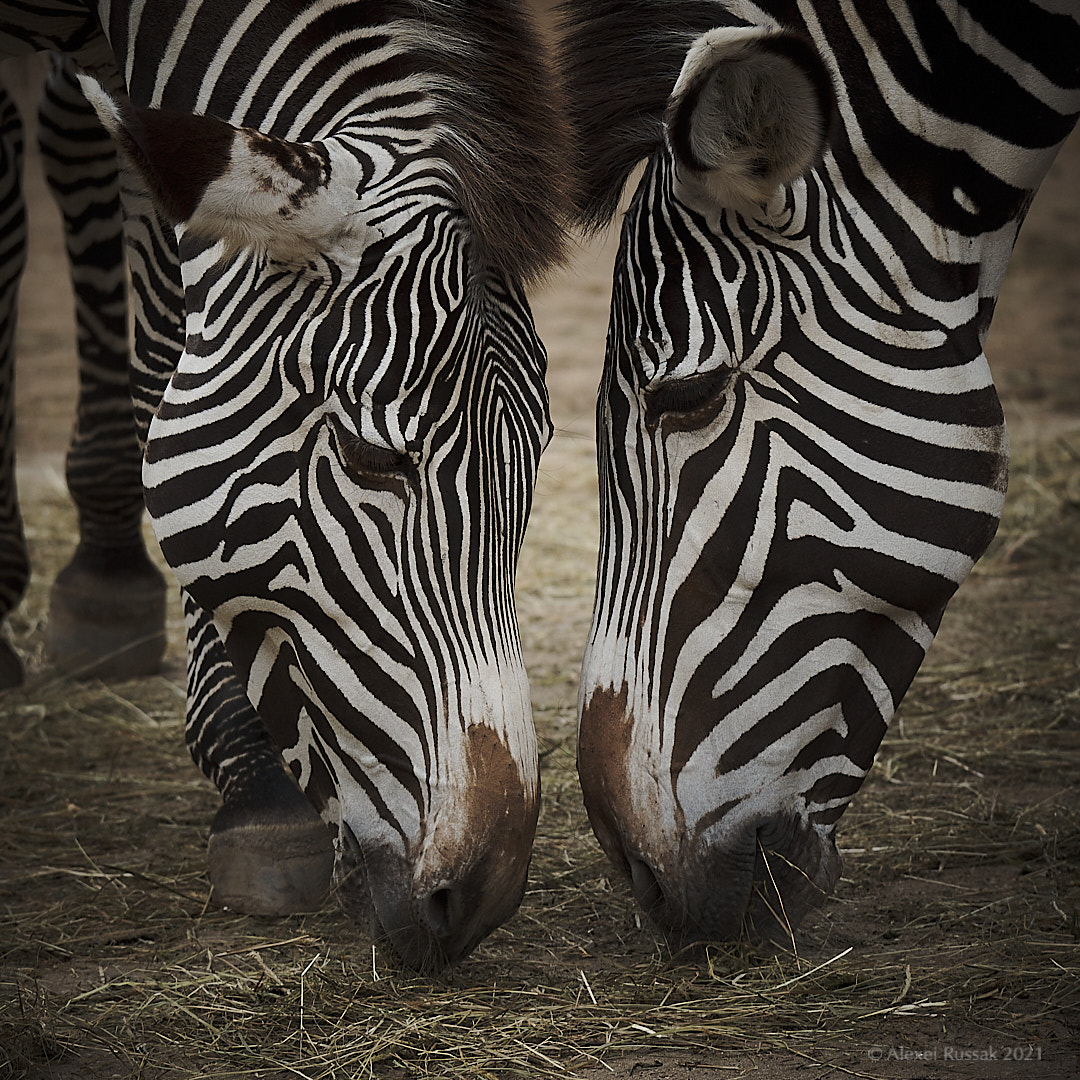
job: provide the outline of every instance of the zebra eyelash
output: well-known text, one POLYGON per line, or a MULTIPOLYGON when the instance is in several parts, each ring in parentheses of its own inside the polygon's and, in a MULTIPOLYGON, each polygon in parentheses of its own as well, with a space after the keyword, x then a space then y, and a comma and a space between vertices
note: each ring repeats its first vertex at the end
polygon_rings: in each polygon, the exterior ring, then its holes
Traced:
POLYGON ((734 375, 734 369, 723 366, 711 371, 682 378, 670 378, 646 389, 645 394, 646 419, 652 423, 658 422, 663 416, 672 415, 688 418, 705 411, 722 399, 734 375))
POLYGON ((352 478, 361 483, 391 479, 401 476, 410 461, 408 454, 390 448, 376 445, 352 433, 336 417, 330 416, 330 425, 342 465, 352 478))

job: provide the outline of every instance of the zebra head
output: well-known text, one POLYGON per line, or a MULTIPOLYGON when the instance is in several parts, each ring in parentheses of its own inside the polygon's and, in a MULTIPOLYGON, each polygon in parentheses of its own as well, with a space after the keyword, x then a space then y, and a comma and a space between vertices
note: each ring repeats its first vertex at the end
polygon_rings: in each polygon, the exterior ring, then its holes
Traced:
POLYGON ((998 65, 1010 57, 984 34, 973 53, 942 14, 894 5, 787 5, 796 30, 734 17, 750 4, 638 4, 632 19, 614 3, 590 3, 570 25, 566 69, 582 135, 584 223, 599 228, 610 218, 630 168, 645 157, 645 171, 623 221, 598 416, 602 534, 595 608, 580 684, 579 772, 594 832, 611 858, 630 874, 637 898, 676 944, 747 936, 780 942, 839 877, 834 827, 871 765, 887 725, 931 643, 947 602, 996 532, 1007 480, 1007 434, 982 347, 1003 266, 1030 194, 1067 128, 1068 113, 1047 81, 1012 57, 1050 103, 1010 86, 998 65), (973 98, 957 108, 951 76, 961 62, 973 85, 991 76, 1012 110, 1025 94, 1037 135, 1021 128, 1019 111, 982 116, 973 98), (977 124, 999 125, 981 147, 977 124))
POLYGON ((555 258, 561 246, 563 123, 547 101, 530 113, 523 81, 538 74, 535 58, 500 57, 518 119, 482 118, 487 148, 452 123, 484 92, 484 59, 464 55, 473 82, 442 100, 414 63, 375 52, 383 64, 359 114, 335 115, 329 131, 301 141, 200 116, 133 107, 88 91, 162 214, 176 226, 185 294, 185 348, 148 431, 144 471, 146 501, 163 552, 186 591, 212 619, 251 702, 335 838, 335 887, 341 904, 414 967, 438 967, 458 959, 515 911, 523 893, 538 810, 538 759, 513 597, 514 576, 542 448, 550 434, 543 353, 522 285, 555 258), (490 154, 516 143, 517 190, 490 154))

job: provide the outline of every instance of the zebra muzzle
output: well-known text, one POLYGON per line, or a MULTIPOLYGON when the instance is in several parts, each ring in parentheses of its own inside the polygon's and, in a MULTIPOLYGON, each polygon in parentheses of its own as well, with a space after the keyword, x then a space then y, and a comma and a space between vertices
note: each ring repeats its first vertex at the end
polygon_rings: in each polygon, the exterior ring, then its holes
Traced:
POLYGON ((387 945, 404 967, 423 972, 437 972, 466 958, 480 941, 514 914, 524 894, 536 811, 528 810, 524 828, 512 828, 508 835, 484 835, 469 850, 446 851, 440 859, 410 859, 405 853, 383 846, 363 846, 347 823, 342 825, 334 874, 335 894, 345 914, 369 929, 374 943, 387 945))
POLYGON ((625 856, 636 901, 676 951, 707 943, 741 941, 757 946, 792 947, 796 930, 808 911, 825 899, 840 876, 840 859, 831 836, 803 824, 794 814, 762 822, 742 824, 671 855, 667 869, 661 874, 652 862, 628 851, 625 856))

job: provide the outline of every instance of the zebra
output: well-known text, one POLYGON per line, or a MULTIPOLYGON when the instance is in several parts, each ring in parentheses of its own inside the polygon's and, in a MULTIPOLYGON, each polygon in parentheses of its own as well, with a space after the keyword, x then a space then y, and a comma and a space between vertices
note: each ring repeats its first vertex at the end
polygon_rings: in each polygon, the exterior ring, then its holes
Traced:
MULTIPOLYGON (((45 650, 58 666, 81 677, 135 677, 157 671, 165 649, 165 580, 148 556, 142 534, 143 502, 140 478, 141 460, 128 387, 129 352, 127 286, 117 168, 113 143, 80 89, 73 64, 56 55, 51 60, 38 111, 38 148, 47 184, 61 213, 75 301, 79 387, 76 420, 65 463, 65 479, 79 516, 80 545, 52 584, 45 650), (118 592, 110 580, 119 576, 124 587, 118 592)), ((26 239, 21 187, 22 122, 14 103, 1 85, 0 102, 7 153, 0 180, 8 185, 0 200, 10 250, 0 260, 8 269, 3 278, 0 324, 6 331, 0 351, 0 409, 5 433, 1 444, 7 457, 0 468, 0 612, 10 613, 25 591, 29 569, 14 483, 13 394, 15 304, 26 239)), ((0 636, 0 689, 20 684, 23 678, 22 662, 0 636)))
POLYGON ((570 139, 553 62, 525 4, 511 0, 315 0, 134 3, 102 0, 93 9, 53 0, 7 6, 0 53, 55 50, 79 63, 81 86, 124 159, 123 197, 136 333, 130 373, 143 496, 163 555, 180 583, 188 638, 188 746, 223 795, 207 849, 216 900, 248 911, 299 911, 319 903, 330 879, 340 906, 410 967, 431 971, 460 960, 515 911, 523 894, 538 811, 538 758, 513 596, 513 581, 541 451, 551 434, 543 352, 525 290, 563 258, 569 205, 570 139))
POLYGON ((579 220, 590 231, 607 226, 635 165, 646 162, 622 223, 597 419, 602 524, 594 612, 579 684, 578 769, 591 825, 604 851, 629 878, 636 900, 675 948, 742 938, 771 948, 792 944, 799 921, 834 888, 841 870, 835 832, 939 626, 946 604, 994 536, 1005 498, 1009 440, 983 347, 1012 244, 1037 187, 1080 110, 1080 6, 1048 0, 1008 6, 869 0, 581 2, 566 10, 564 69, 580 146, 579 220))

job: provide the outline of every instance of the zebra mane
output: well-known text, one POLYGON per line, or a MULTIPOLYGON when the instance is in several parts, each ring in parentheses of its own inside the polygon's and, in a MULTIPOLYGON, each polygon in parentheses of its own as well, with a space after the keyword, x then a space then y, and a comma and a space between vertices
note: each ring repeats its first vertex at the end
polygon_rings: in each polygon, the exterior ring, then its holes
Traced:
POLYGON ((456 179, 458 193, 484 260, 516 280, 531 284, 564 259, 566 248, 566 227, 572 215, 572 139, 560 79, 526 0, 410 0, 395 7, 417 28, 409 49, 435 77, 431 93, 435 121, 443 131, 439 149, 456 179))
POLYGON ((615 214, 623 188, 633 168, 663 144, 663 121, 666 107, 690 45, 698 36, 715 26, 732 23, 730 4, 719 0, 689 0, 675 4, 668 0, 565 0, 560 9, 563 75, 569 98, 568 108, 575 132, 578 182, 577 222, 589 232, 604 228, 615 214))

